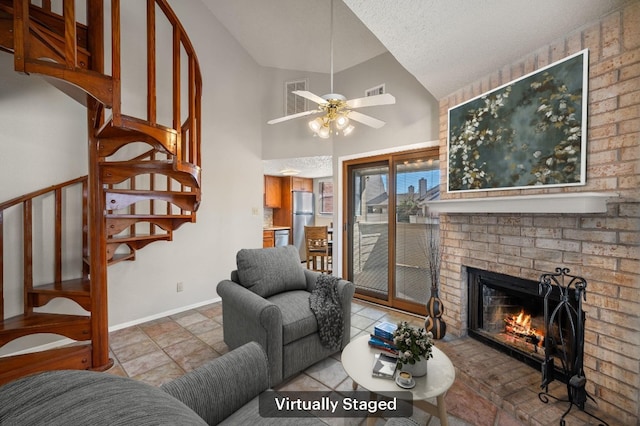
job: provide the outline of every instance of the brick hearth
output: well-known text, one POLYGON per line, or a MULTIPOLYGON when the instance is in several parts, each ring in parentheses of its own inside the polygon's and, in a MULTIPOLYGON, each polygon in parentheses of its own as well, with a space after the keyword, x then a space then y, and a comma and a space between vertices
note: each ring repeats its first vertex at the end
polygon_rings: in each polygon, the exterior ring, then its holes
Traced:
MULTIPOLYGON (((462 338, 447 338, 443 341, 437 342, 437 346, 447 354, 456 368, 456 377, 477 393, 491 401, 499 408, 511 414, 524 425, 558 425, 562 415, 569 406, 566 402, 558 402, 552 401, 545 405, 537 396, 540 391, 541 373, 535 369, 505 354, 469 337, 462 338)), ((574 406, 565 418, 567 425, 598 425, 597 421, 584 413, 574 406)), ((456 398, 452 405, 448 400, 448 411, 454 415, 458 412, 473 412, 479 409, 476 401, 470 400, 468 405, 464 404, 464 399, 456 398)), ((608 414, 588 400, 586 411, 595 415, 606 421, 611 426, 622 425, 620 418, 608 414)), ((549 388, 550 393, 556 397, 566 399, 567 392, 565 384, 555 381, 549 388)))

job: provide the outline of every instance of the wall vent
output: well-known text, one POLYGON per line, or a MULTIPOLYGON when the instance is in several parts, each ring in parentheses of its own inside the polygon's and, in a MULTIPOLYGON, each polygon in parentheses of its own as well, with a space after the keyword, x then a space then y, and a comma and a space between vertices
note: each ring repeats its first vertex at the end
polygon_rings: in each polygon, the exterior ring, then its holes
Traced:
POLYGON ((285 92, 284 96, 285 102, 285 115, 290 115, 306 111, 307 109, 307 99, 296 95, 291 92, 298 90, 307 90, 307 79, 285 82, 285 92))
POLYGON ((383 94, 385 93, 385 84, 381 84, 379 85, 374 87, 366 90, 365 93, 365 97, 373 96, 383 94))

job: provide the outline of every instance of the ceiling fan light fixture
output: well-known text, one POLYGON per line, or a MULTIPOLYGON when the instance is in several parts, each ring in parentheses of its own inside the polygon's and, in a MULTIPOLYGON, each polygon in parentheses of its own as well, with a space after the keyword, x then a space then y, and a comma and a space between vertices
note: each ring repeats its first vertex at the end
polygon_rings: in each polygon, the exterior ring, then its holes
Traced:
POLYGON ((333 64, 334 56, 334 36, 333 32, 334 12, 334 4, 335 0, 331 0, 330 31, 330 93, 320 96, 306 90, 293 90, 291 93, 316 103, 318 108, 288 115, 267 121, 269 125, 313 114, 322 113, 323 115, 307 123, 315 136, 325 139, 329 138, 332 134, 338 135, 342 132, 345 136, 353 132, 354 127, 351 123, 355 121, 376 129, 382 127, 385 122, 359 112, 354 109, 373 106, 395 104, 395 99, 391 94, 385 93, 347 100, 345 96, 334 92, 334 68, 333 64))
POLYGON ((349 125, 349 121, 348 117, 344 114, 342 114, 337 117, 335 121, 336 128, 339 130, 343 130, 344 129, 349 125))
POLYGON ((328 125, 323 125, 317 132, 318 136, 323 139, 326 139, 330 137, 331 131, 329 125, 327 124, 328 125))
POLYGON ((322 118, 319 117, 315 119, 310 121, 309 121, 308 125, 313 132, 318 133, 318 132, 323 125, 323 121, 322 118))
POLYGON ((346 136, 347 136, 352 133, 355 128, 353 125, 348 125, 343 131, 343 135, 346 136))

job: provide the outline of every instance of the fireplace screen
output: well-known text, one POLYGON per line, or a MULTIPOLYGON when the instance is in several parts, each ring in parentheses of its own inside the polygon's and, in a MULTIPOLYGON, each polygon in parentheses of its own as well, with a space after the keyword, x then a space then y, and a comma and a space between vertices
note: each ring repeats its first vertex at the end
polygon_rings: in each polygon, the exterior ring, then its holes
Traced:
MULTIPOLYGON (((471 268, 467 268, 469 279, 469 306, 468 313, 469 335, 503 351, 538 369, 544 361, 545 326, 544 311, 544 297, 539 295, 539 282, 471 268)), ((557 326, 550 327, 551 341, 557 348, 556 353, 572 354, 572 342, 562 339, 557 326)), ((559 300, 559 295, 553 293, 550 298, 551 309, 559 300)), ((560 380, 566 380, 560 370, 557 375, 560 380)))

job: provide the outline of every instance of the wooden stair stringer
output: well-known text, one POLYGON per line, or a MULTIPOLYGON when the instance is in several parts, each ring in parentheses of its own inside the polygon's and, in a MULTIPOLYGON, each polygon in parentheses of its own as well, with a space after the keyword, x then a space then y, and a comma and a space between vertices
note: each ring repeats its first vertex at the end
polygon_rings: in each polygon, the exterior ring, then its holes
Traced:
POLYGON ((27 293, 32 307, 40 307, 45 305, 50 301, 58 297, 71 299, 87 311, 91 311, 90 278, 79 278, 43 285, 35 286, 27 293))
POLYGON ((87 340, 91 339, 90 317, 86 316, 44 313, 33 313, 15 316, 0 322, 0 347, 15 339, 33 334, 44 333, 49 333, 61 335, 77 341, 87 340))
MULTIPOLYGON (((133 254, 136 251, 156 241, 172 241, 172 235, 170 231, 169 233, 163 234, 141 235, 136 235, 117 237, 112 237, 107 239, 107 259, 110 263, 119 254, 115 251, 122 245, 127 245, 133 254)), ((126 253, 122 257, 128 257, 126 253)), ((134 260, 132 259, 120 259, 123 260, 134 260)))
POLYGON ((162 191, 138 190, 113 189, 105 189, 106 205, 109 210, 120 210, 141 201, 158 200, 170 203, 178 207, 183 210, 195 212, 198 208, 200 201, 200 192, 194 192, 162 191))
POLYGON ((164 126, 126 115, 120 115, 115 118, 113 117, 107 122, 97 131, 96 135, 99 140, 98 153, 100 157, 107 157, 112 155, 125 145, 134 142, 143 142, 148 144, 159 151, 171 155, 175 155, 178 138, 178 133, 175 129, 164 126))
POLYGON ((142 214, 130 215, 107 215, 107 232, 109 237, 119 234, 127 228, 141 222, 145 222, 154 224, 166 231, 172 231, 177 229, 185 223, 193 223, 196 218, 192 215, 146 215, 142 214))
MULTIPOLYGON (((92 347, 88 344, 82 344, 36 352, 0 358, 0 385, 7 383, 27 375, 46 371, 71 369, 76 370, 86 370, 93 369, 91 361, 92 347)), ((110 364, 101 369, 110 368, 113 364, 113 360, 110 360, 110 364)))
POLYGON ((171 178, 186 186, 194 188, 199 188, 200 184, 199 177, 199 172, 197 177, 192 173, 186 173, 174 170, 174 163, 170 160, 150 160, 148 161, 111 161, 101 163, 101 179, 104 184, 118 184, 123 182, 128 179, 145 174, 161 174, 171 178))

